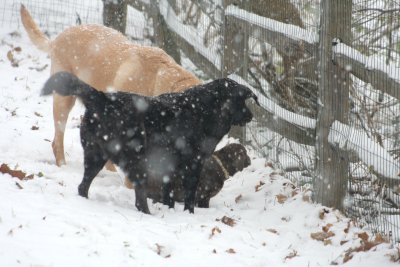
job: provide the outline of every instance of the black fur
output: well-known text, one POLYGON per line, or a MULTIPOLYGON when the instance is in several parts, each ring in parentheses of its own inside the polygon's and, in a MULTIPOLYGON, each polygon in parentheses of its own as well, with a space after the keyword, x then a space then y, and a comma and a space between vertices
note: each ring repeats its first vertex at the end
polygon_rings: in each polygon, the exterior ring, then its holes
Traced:
POLYGON ((244 125, 252 120, 252 115, 245 103, 245 99, 252 98, 257 101, 257 97, 248 88, 229 79, 219 79, 203 85, 196 86, 181 93, 164 94, 157 97, 146 97, 134 94, 124 93, 106 93, 100 92, 81 81, 75 75, 65 72, 60 72, 51 76, 44 86, 41 94, 46 95, 55 92, 64 96, 75 95, 82 100, 86 108, 81 127, 81 141, 84 152, 84 177, 78 188, 79 194, 84 197, 88 197, 88 192, 91 182, 105 164, 109 160, 121 167, 135 187, 136 201, 136 208, 145 213, 149 213, 147 202, 146 184, 149 176, 159 177, 164 180, 163 193, 163 203, 172 208, 174 204, 172 193, 174 182, 179 180, 183 181, 184 193, 184 209, 194 213, 195 195, 201 170, 205 159, 211 156, 217 144, 230 129, 232 125, 244 125))

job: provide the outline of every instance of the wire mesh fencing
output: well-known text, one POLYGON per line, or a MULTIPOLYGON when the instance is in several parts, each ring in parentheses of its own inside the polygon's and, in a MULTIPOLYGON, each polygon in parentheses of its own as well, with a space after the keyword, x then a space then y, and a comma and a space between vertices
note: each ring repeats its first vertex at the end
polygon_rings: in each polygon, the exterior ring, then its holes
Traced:
MULTIPOLYGON (((268 159, 299 187, 314 191, 316 201, 338 208, 354 219, 358 224, 384 234, 393 242, 400 242, 400 29, 400 3, 396 0, 350 0, 337 1, 301 0, 255 0, 251 1, 229 0, 165 0, 155 1, 134 0, 128 1, 128 15, 126 33, 136 42, 163 47, 182 64, 204 80, 226 76, 248 85, 258 94, 262 108, 252 107, 256 118, 244 129, 236 129, 236 134, 245 143, 254 147, 257 152, 268 159)), ((71 25, 102 22, 103 5, 100 0, 74 1, 31 0, 24 2, 41 28, 52 35, 71 25)), ((0 12, 0 26, 19 25, 19 2, 8 0, 0 12)))

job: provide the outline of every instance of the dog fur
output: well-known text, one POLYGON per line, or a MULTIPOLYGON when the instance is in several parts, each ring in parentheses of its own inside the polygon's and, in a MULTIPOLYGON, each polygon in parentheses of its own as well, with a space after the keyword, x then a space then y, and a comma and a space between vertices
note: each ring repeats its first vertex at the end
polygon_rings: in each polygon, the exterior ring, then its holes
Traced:
MULTIPOLYGON (((196 192, 196 206, 203 208, 209 208, 210 199, 219 193, 225 182, 229 177, 242 170, 251 164, 250 158, 247 154, 246 148, 240 144, 229 144, 224 147, 214 152, 211 157, 207 158, 204 162, 203 168, 202 168, 196 192)), ((160 179, 150 179, 148 180, 147 193, 149 198, 156 202, 162 202, 162 188, 163 184, 160 179)), ((174 184, 173 197, 176 202, 184 202, 184 190, 183 185, 179 180, 174 184)))
MULTIPOLYGON (((37 48, 49 54, 51 61, 51 74, 63 71, 72 73, 80 79, 98 90, 103 92, 116 90, 126 92, 131 92, 147 96, 154 96, 164 93, 181 91, 187 88, 202 83, 194 75, 184 69, 162 50, 158 48, 141 46, 131 43, 127 38, 117 31, 101 25, 81 25, 68 28, 57 36, 54 40, 50 40, 40 30, 25 7, 21 5, 20 14, 23 25, 28 34, 31 41, 37 48)), ((74 105, 76 99, 71 96, 62 96, 54 93, 53 100, 53 112, 55 133, 52 145, 54 155, 58 166, 65 164, 64 145, 64 134, 69 113, 74 105)))
POLYGON ((172 196, 174 183, 180 179, 183 183, 184 193, 184 209, 194 213, 195 195, 204 160, 211 156, 217 144, 229 131, 232 125, 238 125, 242 126, 251 121, 253 115, 247 107, 245 101, 252 97, 258 104, 256 95, 248 88, 229 79, 220 79, 204 85, 199 85, 180 93, 163 94, 157 97, 149 97, 121 92, 113 93, 104 93, 96 90, 69 72, 60 72, 50 77, 42 91, 43 96, 55 92, 64 96, 77 96, 81 99, 86 108, 81 127, 81 141, 84 152, 84 177, 78 188, 79 195, 87 198, 91 182, 109 159, 119 166, 134 185, 136 198, 136 208, 145 213, 149 213, 146 188, 149 177, 156 177, 163 180, 163 203, 174 208, 174 200, 172 196))

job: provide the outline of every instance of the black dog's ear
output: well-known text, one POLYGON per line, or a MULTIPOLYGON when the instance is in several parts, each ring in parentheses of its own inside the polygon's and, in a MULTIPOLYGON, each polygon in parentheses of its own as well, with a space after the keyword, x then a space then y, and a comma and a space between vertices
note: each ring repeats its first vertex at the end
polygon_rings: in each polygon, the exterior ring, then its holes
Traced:
POLYGON ((258 98, 256 94, 249 89, 248 88, 249 92, 249 93, 246 99, 252 98, 258 106, 261 106, 259 102, 258 103, 258 98))

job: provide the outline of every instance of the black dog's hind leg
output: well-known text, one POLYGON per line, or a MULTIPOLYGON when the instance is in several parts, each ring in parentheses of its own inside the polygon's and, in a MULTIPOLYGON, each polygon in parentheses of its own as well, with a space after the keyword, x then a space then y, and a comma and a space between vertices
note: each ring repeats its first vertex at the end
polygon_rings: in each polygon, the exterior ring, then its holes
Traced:
POLYGON ((140 183, 135 183, 135 198, 136 198, 135 202, 135 206, 136 206, 138 210, 146 214, 150 214, 150 213, 147 202, 147 197, 146 186, 144 185, 140 185, 140 183))
POLYGON ((90 186, 92 182, 95 177, 104 166, 107 160, 107 159, 103 154, 101 149, 97 146, 93 144, 88 145, 84 146, 84 176, 81 183, 78 188, 78 192, 80 196, 88 198, 88 193, 90 186))

